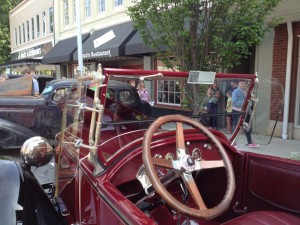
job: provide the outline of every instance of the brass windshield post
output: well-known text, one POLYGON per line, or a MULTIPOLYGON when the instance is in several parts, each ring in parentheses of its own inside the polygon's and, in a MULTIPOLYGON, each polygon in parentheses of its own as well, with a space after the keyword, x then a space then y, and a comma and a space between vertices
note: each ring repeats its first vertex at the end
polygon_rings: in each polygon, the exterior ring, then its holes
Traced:
MULTIPOLYGON (((93 107, 91 108, 85 107, 85 109, 92 111, 89 134, 89 143, 88 147, 90 150, 88 158, 94 167, 94 175, 97 175, 103 170, 99 164, 97 160, 97 152, 100 135, 101 125, 102 118, 104 110, 104 107, 99 98, 100 91, 100 87, 103 86, 102 83, 105 77, 103 76, 102 71, 102 67, 99 63, 97 71, 92 73, 93 81, 96 87, 95 90, 94 96, 93 107)), ((80 146, 84 147, 83 145, 80 146)))

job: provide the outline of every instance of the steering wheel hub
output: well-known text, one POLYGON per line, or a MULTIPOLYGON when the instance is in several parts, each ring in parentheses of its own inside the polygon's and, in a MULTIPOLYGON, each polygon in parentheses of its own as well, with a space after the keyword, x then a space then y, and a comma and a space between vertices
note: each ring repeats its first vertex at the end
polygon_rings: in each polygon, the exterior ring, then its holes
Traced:
POLYGON ((195 160, 190 156, 188 155, 186 155, 182 157, 180 161, 181 161, 182 169, 183 167, 184 172, 193 172, 195 168, 195 160))

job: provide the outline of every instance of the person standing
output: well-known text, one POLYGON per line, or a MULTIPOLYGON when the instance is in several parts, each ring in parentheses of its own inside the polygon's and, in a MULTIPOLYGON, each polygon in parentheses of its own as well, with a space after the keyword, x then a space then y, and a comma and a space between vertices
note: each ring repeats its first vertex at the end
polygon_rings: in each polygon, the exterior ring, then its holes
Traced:
POLYGON ((141 112, 146 115, 148 116, 152 116, 152 111, 151 107, 153 103, 151 103, 150 94, 145 86, 145 84, 143 80, 140 80, 138 85, 138 89, 137 90, 141 100, 141 112))
POLYGON ((226 115, 227 131, 226 133, 229 134, 233 133, 232 132, 232 114, 231 116, 232 110, 232 90, 230 89, 228 89, 226 93, 227 99, 225 111, 228 115, 226 115))
POLYGON ((6 81, 7 79, 8 81, 8 76, 5 74, 1 74, 0 77, 0 81, 1 83, 6 81))
POLYGON ((217 129, 217 119, 216 115, 218 111, 218 101, 221 95, 217 82, 218 81, 213 81, 215 82, 211 85, 209 87, 207 91, 207 113, 213 116, 209 117, 209 126, 214 129, 217 129))
POLYGON ((150 96, 148 91, 146 87, 145 88, 145 84, 144 81, 141 81, 139 82, 138 93, 141 99, 142 100, 147 102, 150 103, 150 96))
POLYGON ((137 88, 137 84, 136 80, 133 79, 129 81, 129 84, 135 88, 137 88))
MULTIPOLYGON (((243 105, 246 97, 248 85, 246 80, 240 80, 238 84, 238 88, 235 89, 232 93, 232 113, 240 113, 242 110, 243 105)), ((252 148, 258 147, 259 145, 253 142, 251 135, 252 129, 248 129, 250 130, 245 132, 247 140, 247 145, 245 146, 252 148)), ((234 131, 236 127, 240 118, 240 115, 238 114, 234 114, 232 115, 233 123, 233 129, 234 131)), ((250 118, 248 114, 246 116, 246 120, 245 120, 246 122, 248 118, 250 118)))
MULTIPOLYGON (((38 96, 39 94, 39 85, 37 80, 32 76, 33 87, 34 91, 34 96, 38 96)), ((24 69, 26 70, 23 70, 23 76, 30 76, 31 74, 31 73, 28 69, 24 69)))

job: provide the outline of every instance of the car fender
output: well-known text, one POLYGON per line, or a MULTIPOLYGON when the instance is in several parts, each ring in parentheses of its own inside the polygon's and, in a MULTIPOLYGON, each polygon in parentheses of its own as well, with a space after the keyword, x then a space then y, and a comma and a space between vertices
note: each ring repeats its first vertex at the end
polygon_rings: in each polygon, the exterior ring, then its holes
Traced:
POLYGON ((0 148, 3 149, 20 148, 25 141, 29 138, 35 136, 37 136, 36 133, 29 129, 19 124, 3 119, 0 118, 0 148))

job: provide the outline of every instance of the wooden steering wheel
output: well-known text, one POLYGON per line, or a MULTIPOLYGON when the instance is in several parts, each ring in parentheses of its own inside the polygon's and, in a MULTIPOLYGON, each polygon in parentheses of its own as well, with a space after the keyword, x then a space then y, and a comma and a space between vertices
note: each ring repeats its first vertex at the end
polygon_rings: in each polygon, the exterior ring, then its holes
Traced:
POLYGON ((144 136, 142 155, 146 173, 156 191, 172 208, 181 213, 188 216, 206 219, 214 218, 226 210, 229 206, 233 197, 235 189, 235 180, 231 162, 225 150, 219 140, 204 126, 200 123, 189 118, 179 115, 170 115, 161 117, 154 121, 147 130, 144 136), (204 169, 216 168, 218 167, 225 167, 227 176, 227 185, 226 192, 221 202, 216 206, 212 208, 207 208, 197 187, 192 175, 192 172, 204 169), (208 161, 195 159, 187 153, 184 138, 183 123, 191 126, 199 130, 210 139, 210 140, 217 148, 222 158, 221 160, 208 161), (164 124, 170 122, 176 122, 176 159, 171 160, 162 158, 156 158, 151 155, 151 145, 152 137, 159 127, 164 124), (171 170, 174 170, 180 174, 187 188, 197 207, 198 208, 193 208, 186 205, 179 201, 170 194, 161 182, 157 175, 154 164, 155 165, 171 170))

